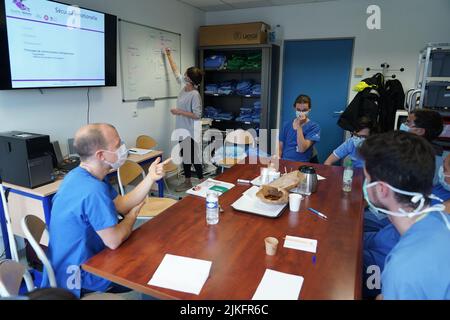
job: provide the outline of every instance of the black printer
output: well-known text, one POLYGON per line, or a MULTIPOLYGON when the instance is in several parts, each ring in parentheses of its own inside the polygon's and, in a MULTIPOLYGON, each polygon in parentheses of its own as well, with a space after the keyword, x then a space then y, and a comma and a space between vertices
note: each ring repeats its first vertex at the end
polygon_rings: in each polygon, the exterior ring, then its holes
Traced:
POLYGON ((41 186, 54 181, 53 168, 50 139, 49 135, 45 135, 16 131, 0 133, 0 175, 5 182, 29 188, 33 188, 41 186))

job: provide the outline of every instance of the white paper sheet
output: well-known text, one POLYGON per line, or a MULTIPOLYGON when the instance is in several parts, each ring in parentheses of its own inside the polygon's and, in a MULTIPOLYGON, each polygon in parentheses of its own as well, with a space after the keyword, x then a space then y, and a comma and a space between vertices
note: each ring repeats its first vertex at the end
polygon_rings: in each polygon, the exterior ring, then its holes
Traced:
POLYGON ((284 247, 287 248, 299 250, 314 253, 316 253, 318 241, 313 239, 302 238, 298 237, 290 236, 286 236, 285 238, 284 247))
POLYGON ((226 191, 222 192, 217 190, 212 190, 214 191, 221 195, 235 186, 234 184, 217 180, 211 179, 210 179, 205 180, 205 181, 193 188, 188 189, 186 192, 188 194, 201 197, 206 198, 208 191, 212 188, 217 187, 221 187, 225 188, 226 191))
POLYGON ((152 149, 148 149, 134 148, 130 148, 129 151, 130 154, 143 155, 147 154, 153 151, 152 149))
POLYGON ((150 285, 194 294, 198 295, 200 292, 209 275, 212 262, 203 260, 166 254, 158 268, 148 283, 150 285))
POLYGON ((253 300, 297 300, 299 296, 304 280, 303 276, 298 276, 280 272, 269 269, 266 269, 265 273, 252 299, 253 300))

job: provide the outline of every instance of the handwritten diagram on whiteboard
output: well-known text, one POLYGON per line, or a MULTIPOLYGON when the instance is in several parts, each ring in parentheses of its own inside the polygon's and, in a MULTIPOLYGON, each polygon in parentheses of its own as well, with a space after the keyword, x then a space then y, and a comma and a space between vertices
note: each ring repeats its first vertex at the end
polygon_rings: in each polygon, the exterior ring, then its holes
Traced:
POLYGON ((164 49, 168 47, 171 48, 172 54, 179 68, 181 64, 181 35, 174 33, 138 24, 122 20, 119 25, 121 70, 122 76, 123 101, 152 100, 177 97, 181 89, 172 71, 169 63, 164 53, 164 49))

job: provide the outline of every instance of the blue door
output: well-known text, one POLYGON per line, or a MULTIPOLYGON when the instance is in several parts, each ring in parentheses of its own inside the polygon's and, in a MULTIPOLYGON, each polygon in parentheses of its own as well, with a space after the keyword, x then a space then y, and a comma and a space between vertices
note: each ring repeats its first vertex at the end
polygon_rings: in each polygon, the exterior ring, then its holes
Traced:
POLYGON ((353 53, 353 39, 334 39, 330 40, 313 40, 285 41, 284 50, 283 81, 281 124, 294 119, 295 115, 293 104, 298 94, 305 94, 311 97, 312 106, 310 118, 321 126, 321 141, 316 146, 320 162, 323 163, 333 150, 343 142, 343 131, 337 124, 339 116, 338 112, 344 110, 347 104, 353 53))

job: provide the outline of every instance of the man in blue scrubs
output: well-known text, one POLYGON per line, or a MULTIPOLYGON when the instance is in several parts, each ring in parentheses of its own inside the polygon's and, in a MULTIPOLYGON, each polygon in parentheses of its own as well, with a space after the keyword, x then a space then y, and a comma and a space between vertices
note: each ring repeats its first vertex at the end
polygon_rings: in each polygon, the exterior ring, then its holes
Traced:
POLYGON ((296 118, 284 124, 279 137, 279 155, 282 159, 294 161, 307 162, 314 161, 313 158, 314 144, 320 141, 320 127, 316 122, 312 121, 307 117, 311 109, 311 100, 309 96, 303 95, 299 95, 295 101, 294 106, 296 113, 296 118))
MULTIPOLYGON (((87 293, 98 291, 105 292, 124 292, 123 288, 104 279, 88 273, 81 269, 82 264, 105 248, 116 249, 130 236, 134 224, 144 201, 153 183, 164 176, 163 163, 158 159, 150 166, 148 175, 135 189, 124 196, 119 196, 105 178, 111 169, 118 169, 127 159, 128 150, 121 140, 117 131, 113 126, 106 124, 92 124, 82 128, 76 133, 74 146, 81 159, 80 166, 71 171, 65 178, 53 200, 52 214, 49 228, 50 238, 48 254, 55 273, 58 287, 67 289, 79 297, 87 293), (124 216, 123 220, 118 224, 118 212, 124 216)), ((48 278, 44 276, 43 288, 48 286, 48 278)))
MULTIPOLYGON (((384 269, 385 260, 387 256, 396 245, 400 239, 400 234, 394 226, 393 224, 389 223, 388 225, 377 232, 368 232, 364 233, 364 249, 363 253, 364 263, 364 278, 367 279, 370 275, 367 271, 369 267, 375 265, 379 267, 381 271, 384 269)), ((446 206, 446 214, 450 213, 449 206, 450 208, 450 155, 444 160, 444 166, 439 167, 439 185, 433 187, 432 194, 442 200, 446 206)), ((364 292, 366 297, 376 296, 381 291, 376 289, 370 290, 365 285, 364 292)), ((433 198, 430 204, 435 205, 441 202, 433 198)))
POLYGON ((363 168, 364 164, 360 157, 358 153, 358 148, 370 134, 372 129, 372 122, 370 118, 366 117, 362 117, 358 119, 355 132, 352 132, 350 140, 349 138, 337 148, 333 152, 327 159, 324 163, 326 165, 331 165, 340 160, 350 156, 352 163, 353 168, 363 168))
POLYGON ((393 225, 399 234, 399 240, 387 256, 381 278, 381 294, 378 298, 391 299, 450 299, 450 278, 448 274, 450 267, 450 251, 448 247, 450 240, 450 221, 448 215, 443 212, 443 205, 430 206, 430 197, 435 167, 434 151, 428 142, 416 135, 404 132, 390 132, 370 137, 364 142, 360 150, 360 154, 365 161, 364 173, 366 178, 363 187, 365 200, 372 209, 388 216, 393 225))
MULTIPOLYGON (((433 181, 433 186, 439 185, 438 169, 443 165, 443 148, 433 142, 440 136, 443 130, 443 117, 437 112, 432 110, 418 109, 409 114, 406 122, 401 124, 400 130, 414 134, 423 137, 431 144, 435 158, 435 171, 433 181)), ((364 228, 365 232, 378 231, 389 224, 388 218, 383 219, 366 209, 364 219, 364 228)))

